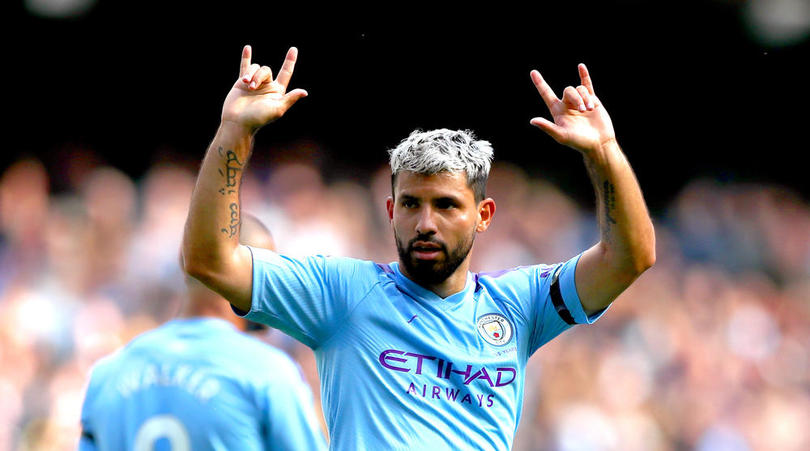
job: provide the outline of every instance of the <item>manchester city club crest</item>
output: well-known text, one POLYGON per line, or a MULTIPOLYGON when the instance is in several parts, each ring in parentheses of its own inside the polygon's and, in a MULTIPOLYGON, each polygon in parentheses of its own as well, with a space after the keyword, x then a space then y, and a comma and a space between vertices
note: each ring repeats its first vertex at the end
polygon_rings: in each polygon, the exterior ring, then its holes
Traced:
POLYGON ((513 331, 512 326, 505 316, 497 313, 489 313, 478 318, 477 323, 477 329, 482 338, 488 343, 492 345, 499 346, 505 345, 511 340, 513 331))

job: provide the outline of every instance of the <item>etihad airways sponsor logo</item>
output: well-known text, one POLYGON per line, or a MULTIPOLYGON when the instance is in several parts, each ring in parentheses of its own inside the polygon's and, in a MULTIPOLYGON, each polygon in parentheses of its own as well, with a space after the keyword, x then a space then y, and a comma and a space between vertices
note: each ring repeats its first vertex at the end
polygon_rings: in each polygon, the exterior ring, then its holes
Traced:
POLYGON ((460 381, 466 386, 476 380, 481 380, 485 382, 491 387, 501 387, 509 385, 515 381, 517 372, 513 367, 500 367, 490 368, 474 366, 469 363, 465 366, 457 365, 450 361, 438 357, 392 349, 386 349, 379 356, 379 361, 382 366, 389 370, 419 375, 423 374, 433 376, 439 379, 460 381))
POLYGON ((417 385, 411 382, 406 391, 409 395, 421 397, 430 400, 435 399, 456 402, 463 404, 476 405, 482 408, 492 408, 495 404, 496 398, 494 394, 474 394, 470 392, 464 392, 458 388, 443 387, 425 384, 417 385))
POLYGON ((511 385, 515 381, 517 373, 516 368, 504 366, 487 367, 468 364, 462 365, 434 356, 392 349, 386 349, 379 354, 379 362, 386 370, 428 377, 430 379, 419 382, 408 380, 408 386, 402 388, 407 394, 427 401, 450 402, 475 406, 481 408, 491 408, 500 402, 498 394, 490 389, 511 385))

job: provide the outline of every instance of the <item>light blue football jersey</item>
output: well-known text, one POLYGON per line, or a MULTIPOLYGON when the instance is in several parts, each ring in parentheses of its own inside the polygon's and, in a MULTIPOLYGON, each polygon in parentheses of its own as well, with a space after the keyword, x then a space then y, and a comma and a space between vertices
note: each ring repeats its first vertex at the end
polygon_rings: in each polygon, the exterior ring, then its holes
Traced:
POLYGON ((227 321, 211 318, 176 319, 139 336, 118 352, 99 361, 93 368, 81 414, 82 430, 80 449, 123 450, 259 450, 263 449, 304 450, 326 449, 326 442, 319 428, 312 404, 312 395, 297 365, 281 351, 239 332, 227 321))
POLYGON ((575 288, 574 275, 579 256, 562 264, 529 266, 490 274, 468 274, 465 290, 444 299, 406 278, 395 263, 384 265, 361 260, 318 256, 296 259, 253 247, 253 283, 252 306, 246 317, 281 330, 314 349, 321 381, 321 395, 332 449, 347 450, 366 449, 509 450, 521 415, 526 362, 535 350, 574 324, 594 322, 604 311, 586 316, 575 288))

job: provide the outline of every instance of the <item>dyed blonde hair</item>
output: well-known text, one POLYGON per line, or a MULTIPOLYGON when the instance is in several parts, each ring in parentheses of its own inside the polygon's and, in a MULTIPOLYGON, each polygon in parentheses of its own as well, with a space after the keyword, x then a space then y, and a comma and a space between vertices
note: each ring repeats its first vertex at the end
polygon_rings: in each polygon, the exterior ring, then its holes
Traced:
POLYGON ((491 144, 484 140, 477 140, 473 132, 468 130, 437 129, 428 131, 415 130, 394 148, 388 150, 390 167, 392 172, 392 189, 395 182, 397 174, 403 171, 408 171, 420 174, 432 175, 442 172, 456 172, 465 171, 468 184, 474 193, 477 202, 485 198, 486 184, 493 156, 493 150, 491 144))

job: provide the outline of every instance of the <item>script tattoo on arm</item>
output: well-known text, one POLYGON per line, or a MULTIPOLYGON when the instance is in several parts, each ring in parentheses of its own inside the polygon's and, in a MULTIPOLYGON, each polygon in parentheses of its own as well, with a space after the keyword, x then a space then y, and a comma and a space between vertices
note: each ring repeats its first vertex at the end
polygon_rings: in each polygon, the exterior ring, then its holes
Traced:
POLYGON ((607 180, 603 184, 603 193, 605 212, 605 219, 608 224, 617 224, 617 222, 611 213, 615 210, 616 205, 615 192, 615 186, 607 180))
POLYGON ((230 215, 229 222, 226 228, 222 228, 221 232, 226 233, 230 239, 238 235, 241 224, 241 219, 239 209, 239 203, 234 202, 229 205, 230 215))
POLYGON ((602 203, 602 209, 604 213, 604 218, 602 222, 602 235, 604 240, 609 243, 613 243, 612 225, 618 224, 613 215, 616 206, 615 187, 610 181, 606 180, 602 184, 600 191, 601 191, 602 203))
POLYGON ((217 169, 220 175, 225 178, 225 185, 218 191, 223 195, 237 193, 237 186, 241 177, 241 172, 244 164, 240 162, 235 152, 231 150, 226 151, 224 155, 222 147, 218 147, 218 154, 225 159, 225 164, 224 169, 217 169))
MULTIPOLYGON (((241 176, 243 168, 243 164, 238 158, 237 154, 232 150, 228 150, 224 152, 222 147, 218 147, 218 154, 224 159, 224 167, 217 170, 224 179, 225 185, 218 191, 222 196, 236 194, 238 199, 239 193, 238 189, 241 181, 241 176)), ((240 207, 238 201, 229 203, 228 223, 219 230, 230 238, 238 236, 241 224, 240 207)))
POLYGON ((591 161, 586 159, 586 166, 596 194, 598 214, 602 237, 607 242, 612 242, 613 238, 611 232, 612 226, 618 224, 614 215, 616 208, 616 194, 615 185, 609 180, 604 178, 599 172, 591 161))

